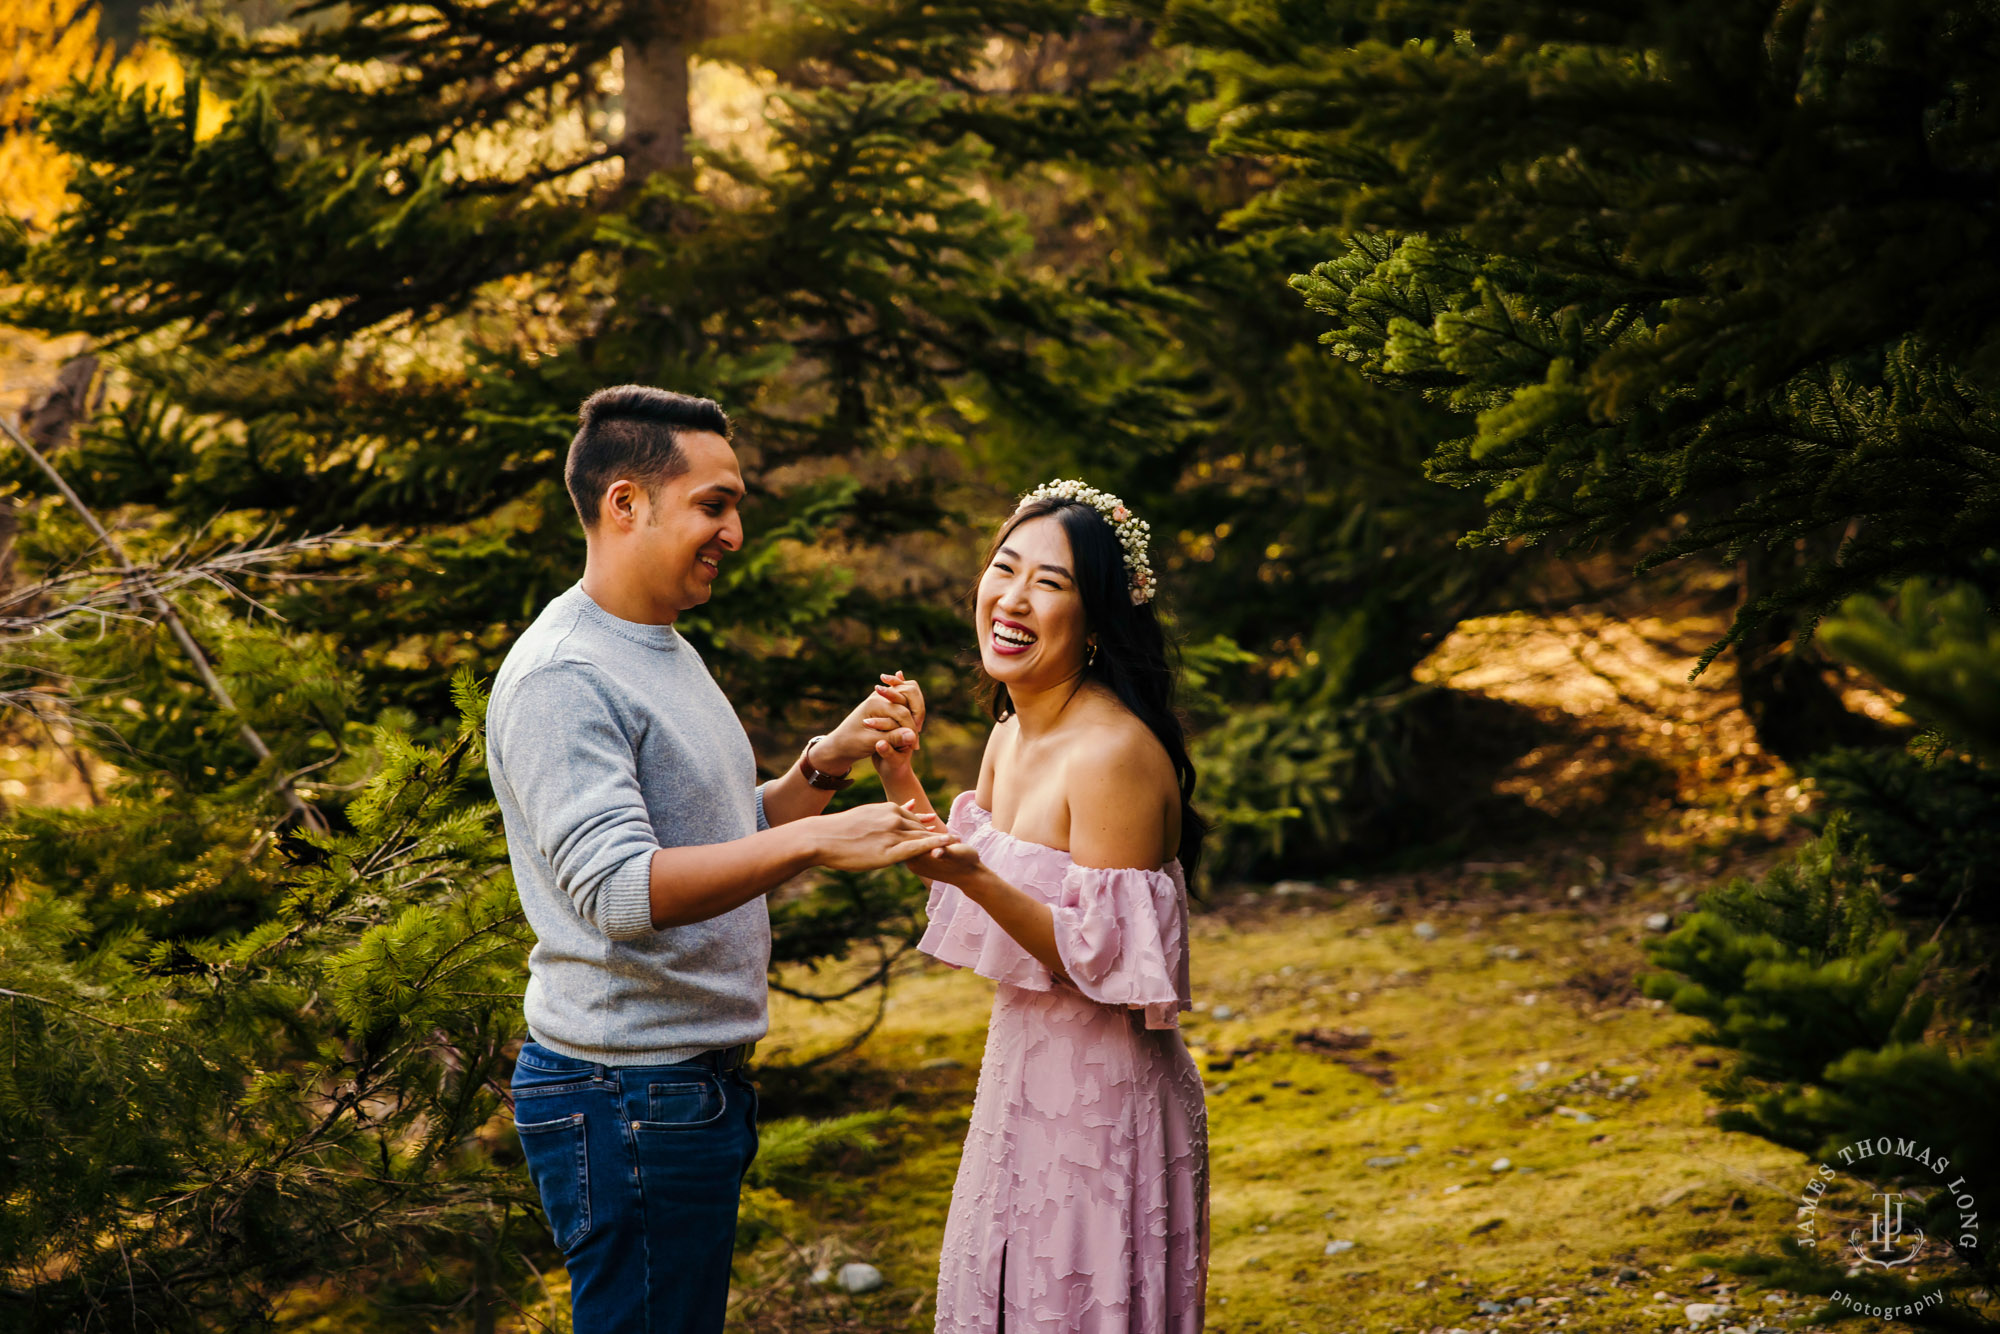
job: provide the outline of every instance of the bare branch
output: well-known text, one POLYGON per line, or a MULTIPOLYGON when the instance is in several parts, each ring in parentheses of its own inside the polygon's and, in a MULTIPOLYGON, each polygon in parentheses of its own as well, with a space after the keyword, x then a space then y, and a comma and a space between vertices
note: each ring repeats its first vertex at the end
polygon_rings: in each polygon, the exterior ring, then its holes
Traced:
MULTIPOLYGON (((103 573, 115 576, 116 584, 105 586, 127 605, 129 614, 165 625, 197 672, 212 697, 225 712, 238 713, 237 703, 167 596, 167 592, 195 581, 213 583, 245 597, 228 582, 229 573, 240 573, 260 563, 258 549, 229 547, 209 560, 166 567, 135 565, 121 546, 62 475, 13 424, 0 417, 0 429, 48 477, 117 564, 117 570, 103 573), (141 606, 151 606, 151 619, 141 611, 141 606)), ((282 775, 274 785, 293 814, 310 829, 323 830, 328 826, 320 813, 299 795, 289 775, 282 775)), ((248 720, 239 720, 238 734, 259 763, 269 762, 273 753, 248 720)), ((110 616, 110 607, 87 599, 77 612, 110 616)), ((341 539, 336 535, 301 540, 321 547, 341 539)))

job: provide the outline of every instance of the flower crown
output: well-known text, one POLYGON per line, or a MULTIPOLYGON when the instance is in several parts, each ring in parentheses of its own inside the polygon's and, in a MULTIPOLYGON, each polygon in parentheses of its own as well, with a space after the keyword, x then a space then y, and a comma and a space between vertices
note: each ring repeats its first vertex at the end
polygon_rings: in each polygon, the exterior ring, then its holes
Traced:
POLYGON ((1112 527, 1122 547, 1132 605, 1143 605, 1154 597, 1156 585, 1147 552, 1151 528, 1146 522, 1135 517, 1117 496, 1093 488, 1078 480, 1058 480, 1042 484, 1023 496, 1017 509, 1039 498, 1048 497, 1086 504, 1097 510, 1112 527))

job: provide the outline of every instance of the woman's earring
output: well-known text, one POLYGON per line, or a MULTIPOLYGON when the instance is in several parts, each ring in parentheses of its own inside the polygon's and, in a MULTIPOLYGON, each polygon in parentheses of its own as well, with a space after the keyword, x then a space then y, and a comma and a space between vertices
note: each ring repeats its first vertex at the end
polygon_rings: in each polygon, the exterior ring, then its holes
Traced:
POLYGON ((1089 652, 1086 661, 1086 667, 1094 665, 1098 655, 1098 647, 1095 643, 1089 644, 1089 652))

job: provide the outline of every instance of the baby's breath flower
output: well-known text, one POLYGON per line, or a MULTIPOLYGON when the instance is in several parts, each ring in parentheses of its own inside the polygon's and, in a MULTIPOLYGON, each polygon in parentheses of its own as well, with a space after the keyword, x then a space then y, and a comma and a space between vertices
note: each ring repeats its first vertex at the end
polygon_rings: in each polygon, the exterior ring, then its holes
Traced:
POLYGON ((1064 479, 1042 484, 1022 497, 1021 506, 1041 497, 1057 498, 1089 505, 1098 511, 1112 527, 1121 544, 1132 604, 1141 605, 1151 600, 1157 588, 1147 553, 1150 525, 1135 517, 1118 497, 1088 486, 1080 480, 1064 479))

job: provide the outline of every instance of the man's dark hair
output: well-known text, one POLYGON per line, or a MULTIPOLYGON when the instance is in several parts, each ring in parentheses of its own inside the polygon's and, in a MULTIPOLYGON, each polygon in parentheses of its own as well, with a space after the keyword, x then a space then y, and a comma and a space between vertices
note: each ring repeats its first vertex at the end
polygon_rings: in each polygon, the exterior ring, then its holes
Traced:
POLYGON ((596 527, 602 493, 615 479, 629 478, 652 494, 659 485, 687 470, 686 460, 678 442, 682 431, 708 431, 728 439, 731 428, 726 414, 714 401, 641 385, 623 385, 596 391, 581 404, 578 430, 569 447, 564 479, 585 529, 596 527))

